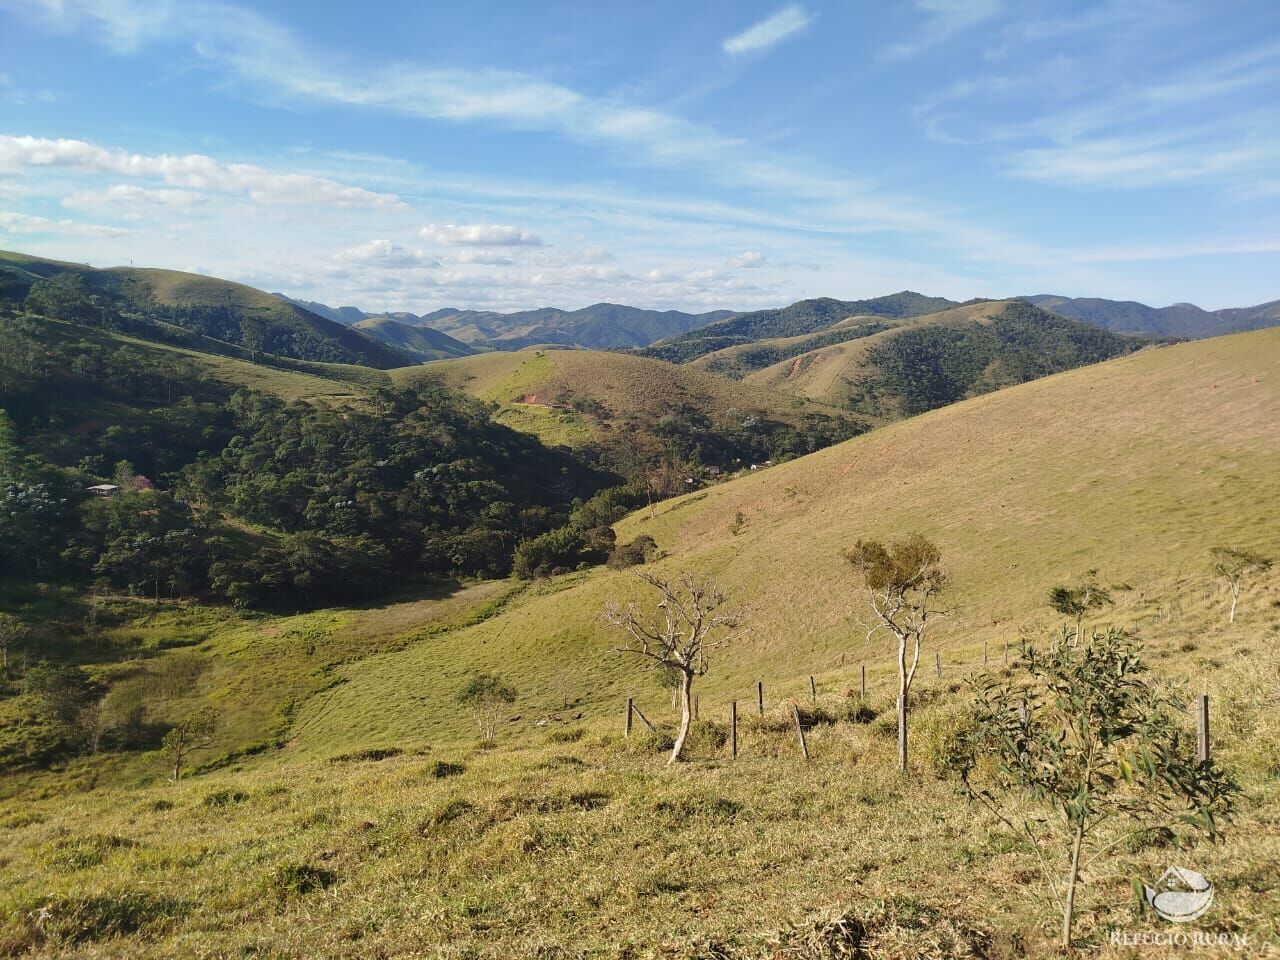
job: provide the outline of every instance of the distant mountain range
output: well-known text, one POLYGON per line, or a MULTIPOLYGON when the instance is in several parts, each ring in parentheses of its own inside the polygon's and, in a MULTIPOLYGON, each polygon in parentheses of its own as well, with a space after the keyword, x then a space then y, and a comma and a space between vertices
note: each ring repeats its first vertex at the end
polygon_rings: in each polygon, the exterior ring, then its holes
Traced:
POLYGON ((408 313, 371 314, 351 306, 334 308, 322 303, 292 299, 282 294, 275 294, 314 313, 340 323, 356 327, 367 320, 386 317, 411 327, 429 327, 473 347, 507 350, 543 345, 609 350, 642 347, 735 315, 734 311, 722 310, 693 314, 673 310, 659 311, 602 302, 575 311, 549 307, 509 313, 453 308, 442 308, 423 315, 408 313))
POLYGON ((1115 332, 1196 339, 1263 328, 1280 324, 1280 300, 1251 307, 1207 311, 1193 304, 1181 303, 1159 308, 1132 301, 1116 301, 1097 298, 1071 298, 1055 295, 1041 294, 1021 298, 1049 311, 1104 327, 1115 332))

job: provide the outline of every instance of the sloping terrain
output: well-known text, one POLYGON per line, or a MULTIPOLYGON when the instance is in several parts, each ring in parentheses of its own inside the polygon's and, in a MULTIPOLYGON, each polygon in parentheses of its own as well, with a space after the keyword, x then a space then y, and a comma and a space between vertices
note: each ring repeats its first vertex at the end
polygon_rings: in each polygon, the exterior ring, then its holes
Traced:
MULTIPOLYGON (((944 658, 973 657, 981 640, 995 641, 1044 616, 1047 588, 1094 567, 1110 582, 1127 584, 1124 605, 1147 616, 1176 594, 1176 584, 1204 578, 1209 547, 1226 542, 1280 555, 1280 396, 1276 381, 1280 331, 1266 331, 1205 342, 1165 347, 1000 391, 887 427, 802 459, 663 504, 653 519, 643 510, 618 526, 619 540, 649 533, 667 556, 661 570, 691 569, 715 575, 751 616, 751 637, 721 658, 707 686, 718 695, 746 694, 757 676, 782 681, 815 671, 839 678, 842 655, 890 666, 855 622, 860 599, 838 551, 858 538, 921 531, 938 542, 955 577, 954 615, 944 630, 944 658)), ((633 665, 605 655, 612 641, 599 616, 607 599, 635 594, 636 582, 628 574, 602 572, 573 577, 479 625, 359 666, 325 703, 326 723, 310 727, 317 749, 461 735, 467 722, 446 703, 445 692, 471 669, 492 669, 521 679, 529 712, 550 709, 555 675, 595 709, 609 709, 637 680, 633 665)), ((1276 613, 1254 610, 1270 624, 1276 613)))
POLYGON ((475 348, 429 327, 414 326, 386 317, 374 317, 355 323, 353 328, 392 346, 419 361, 427 361, 469 356, 477 352, 475 348))
POLYGON ((1207 311, 1193 304, 1181 303, 1159 308, 1133 301, 1117 301, 1098 298, 1075 298, 1053 295, 1033 295, 1023 299, 1057 313, 1099 325, 1116 332, 1195 339, 1251 330, 1280 324, 1280 300, 1249 307, 1207 311))
POLYGON ((632 355, 584 350, 528 349, 516 352, 498 352, 393 371, 393 381, 404 384, 433 378, 500 407, 498 419, 510 426, 538 434, 544 441, 579 446, 592 443, 614 445, 634 441, 659 443, 663 437, 682 437, 703 446, 704 462, 726 466, 716 435, 739 434, 762 436, 782 425, 828 439, 860 430, 860 422, 840 410, 756 386, 749 386, 699 370, 632 355))
POLYGON ((135 318, 170 323, 208 337, 242 347, 254 353, 270 353, 301 360, 357 364, 383 369, 413 363, 413 358, 391 346, 262 291, 244 285, 204 276, 167 270, 122 267, 103 269, 0 252, 0 298, 20 304, 35 291, 39 312, 65 320, 95 321, 108 325, 135 318))
POLYGON ((960 305, 953 301, 906 291, 867 300, 846 301, 824 298, 799 301, 786 307, 740 314, 655 344, 644 352, 649 356, 673 362, 684 363, 709 353, 736 345, 769 339, 800 336, 828 328, 847 318, 865 316, 887 318, 900 318, 924 315, 960 305))
POLYGON ((666 555, 650 569, 715 575, 748 617, 749 633, 711 657, 692 764, 664 770, 660 745, 640 728, 622 739, 623 698, 632 696, 653 722, 669 729, 668 693, 638 663, 619 657, 601 615, 605 600, 644 595, 633 575, 594 569, 508 592, 491 586, 384 608, 240 619, 233 611, 167 604, 110 622, 106 638, 131 639, 150 671, 197 656, 209 673, 162 693, 184 707, 214 701, 227 713, 211 769, 167 783, 158 756, 96 757, 7 787, 0 940, 11 955, 129 958, 260 953, 352 958, 440 953, 526 957, 1025 957, 1053 955, 1053 906, 1037 875, 1037 854, 942 779, 967 675, 1022 632, 1041 639, 1057 625, 1044 603, 1049 587, 1096 567, 1118 603, 1099 617, 1138 629, 1156 672, 1186 692, 1208 691, 1215 709, 1214 754, 1246 787, 1223 842, 1171 849, 1163 839, 1119 843, 1080 888, 1078 938, 1094 955, 1116 960, 1134 953, 1109 943, 1109 930, 1169 930, 1133 909, 1129 878, 1155 879, 1175 855, 1215 880, 1212 922, 1262 944, 1276 938, 1277 791, 1280 577, 1252 584, 1233 626, 1207 568, 1207 548, 1222 542, 1280 555, 1279 330, 1150 350, 966 401, 626 518, 619 536, 650 532, 666 555), (894 771, 890 649, 866 638, 862 595, 837 551, 863 536, 893 537, 916 529, 936 540, 953 577, 949 615, 935 636, 944 675, 923 667, 914 699, 912 774, 894 771), (491 749, 475 748, 476 720, 456 699, 475 669, 496 671, 518 689, 491 749), (869 688, 861 720, 810 729, 808 762, 798 755, 788 697, 806 706, 813 674, 820 706, 846 708, 865 661, 869 688), (730 699, 739 702, 739 756, 730 762, 722 735, 730 699), (755 681, 765 682, 766 717, 754 717, 755 681), (283 730, 284 748, 253 740, 283 730))
POLYGON ((1137 350, 1152 341, 1112 333, 1087 323, 1058 316, 1018 300, 981 302, 915 318, 867 323, 857 317, 811 337, 719 351, 694 362, 708 370, 734 372, 750 383, 849 409, 882 422, 898 419, 1001 388, 1137 350))

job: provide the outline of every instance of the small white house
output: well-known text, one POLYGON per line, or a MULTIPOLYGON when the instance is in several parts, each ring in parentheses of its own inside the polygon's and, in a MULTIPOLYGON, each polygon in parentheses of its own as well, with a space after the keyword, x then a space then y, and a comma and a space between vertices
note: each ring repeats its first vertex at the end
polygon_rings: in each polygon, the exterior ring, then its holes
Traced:
POLYGON ((118 493, 120 489, 117 485, 104 483, 88 487, 86 491, 97 496, 110 497, 118 493))

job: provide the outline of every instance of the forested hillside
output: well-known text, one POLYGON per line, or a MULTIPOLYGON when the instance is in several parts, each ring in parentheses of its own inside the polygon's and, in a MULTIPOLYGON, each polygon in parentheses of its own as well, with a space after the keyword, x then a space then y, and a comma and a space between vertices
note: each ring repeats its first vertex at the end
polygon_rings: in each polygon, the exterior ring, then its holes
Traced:
POLYGON ((679 363, 688 362, 708 353, 736 345, 764 339, 797 336, 821 330, 849 317, 903 318, 922 315, 957 306, 957 302, 907 291, 867 300, 843 301, 827 298, 800 301, 786 307, 739 314, 654 345, 642 352, 648 356, 679 363))
POLYGON ((383 342, 309 312, 296 305, 252 288, 205 276, 165 270, 124 268, 98 270, 87 266, 0 252, 0 300, 13 306, 24 304, 34 313, 58 319, 125 329, 136 323, 165 323, 242 348, 252 355, 273 354, 301 360, 361 364, 381 369, 415 362, 411 356, 383 342))

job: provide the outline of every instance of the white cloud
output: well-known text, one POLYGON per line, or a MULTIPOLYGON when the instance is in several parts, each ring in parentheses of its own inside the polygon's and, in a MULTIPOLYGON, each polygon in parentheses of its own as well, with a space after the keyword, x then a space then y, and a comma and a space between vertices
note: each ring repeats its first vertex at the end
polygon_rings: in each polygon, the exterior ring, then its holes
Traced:
POLYGON ((63 198, 62 204, 71 209, 107 210, 128 207, 129 211, 124 215, 137 214, 140 206, 160 207, 179 212, 186 213, 208 202, 209 197, 193 191, 172 189, 152 189, 129 184, 116 184, 103 189, 78 191, 63 198))
POLYGON ((1162 185, 1206 178, 1218 178, 1225 174, 1268 166, 1280 151, 1274 144, 1270 151, 1255 148, 1215 149, 1199 141, 1181 144, 1138 138, 1102 138, 1050 147, 1027 149, 1012 155, 1010 170, 1020 178, 1075 186, 1140 187, 1162 185))
POLYGON ((419 234, 423 239, 437 243, 451 245, 507 246, 540 246, 543 242, 538 236, 513 226, 497 224, 427 224, 420 229, 419 234))
POLYGON ((457 263, 464 264, 499 266, 511 266, 514 262, 511 258, 492 251, 482 250, 461 250, 455 258, 457 263))
POLYGON ((409 250, 386 239, 375 239, 345 249, 336 255, 336 259, 349 263, 392 268, 414 267, 435 268, 440 266, 439 261, 420 250, 409 250))
POLYGON ((890 59, 904 59, 914 56, 949 40, 952 36, 993 16, 1000 11, 1000 0, 916 0, 916 7, 926 14, 926 20, 917 30, 913 39, 890 46, 884 54, 890 59))
POLYGON ((126 235, 129 231, 120 228, 104 225, 86 223, 64 219, 55 220, 38 216, 9 211, 0 211, 0 232, 15 234, 71 234, 96 237, 117 237, 126 235))
POLYGON ((757 268, 762 267, 766 264, 767 260, 764 254, 758 251, 749 250, 730 258, 727 262, 727 266, 731 268, 757 268))
POLYGON ((781 9, 772 15, 754 24, 743 31, 724 40, 722 46, 725 52, 734 56, 767 49, 805 28, 814 18, 800 5, 792 4, 781 9))
POLYGON ((378 193, 309 174, 273 171, 252 164, 220 162, 206 155, 136 154, 79 140, 0 135, 0 171, 20 172, 32 168, 65 168, 108 175, 158 179, 172 186, 210 192, 246 195, 259 203, 320 204, 340 206, 401 206, 402 202, 394 194, 378 193))

